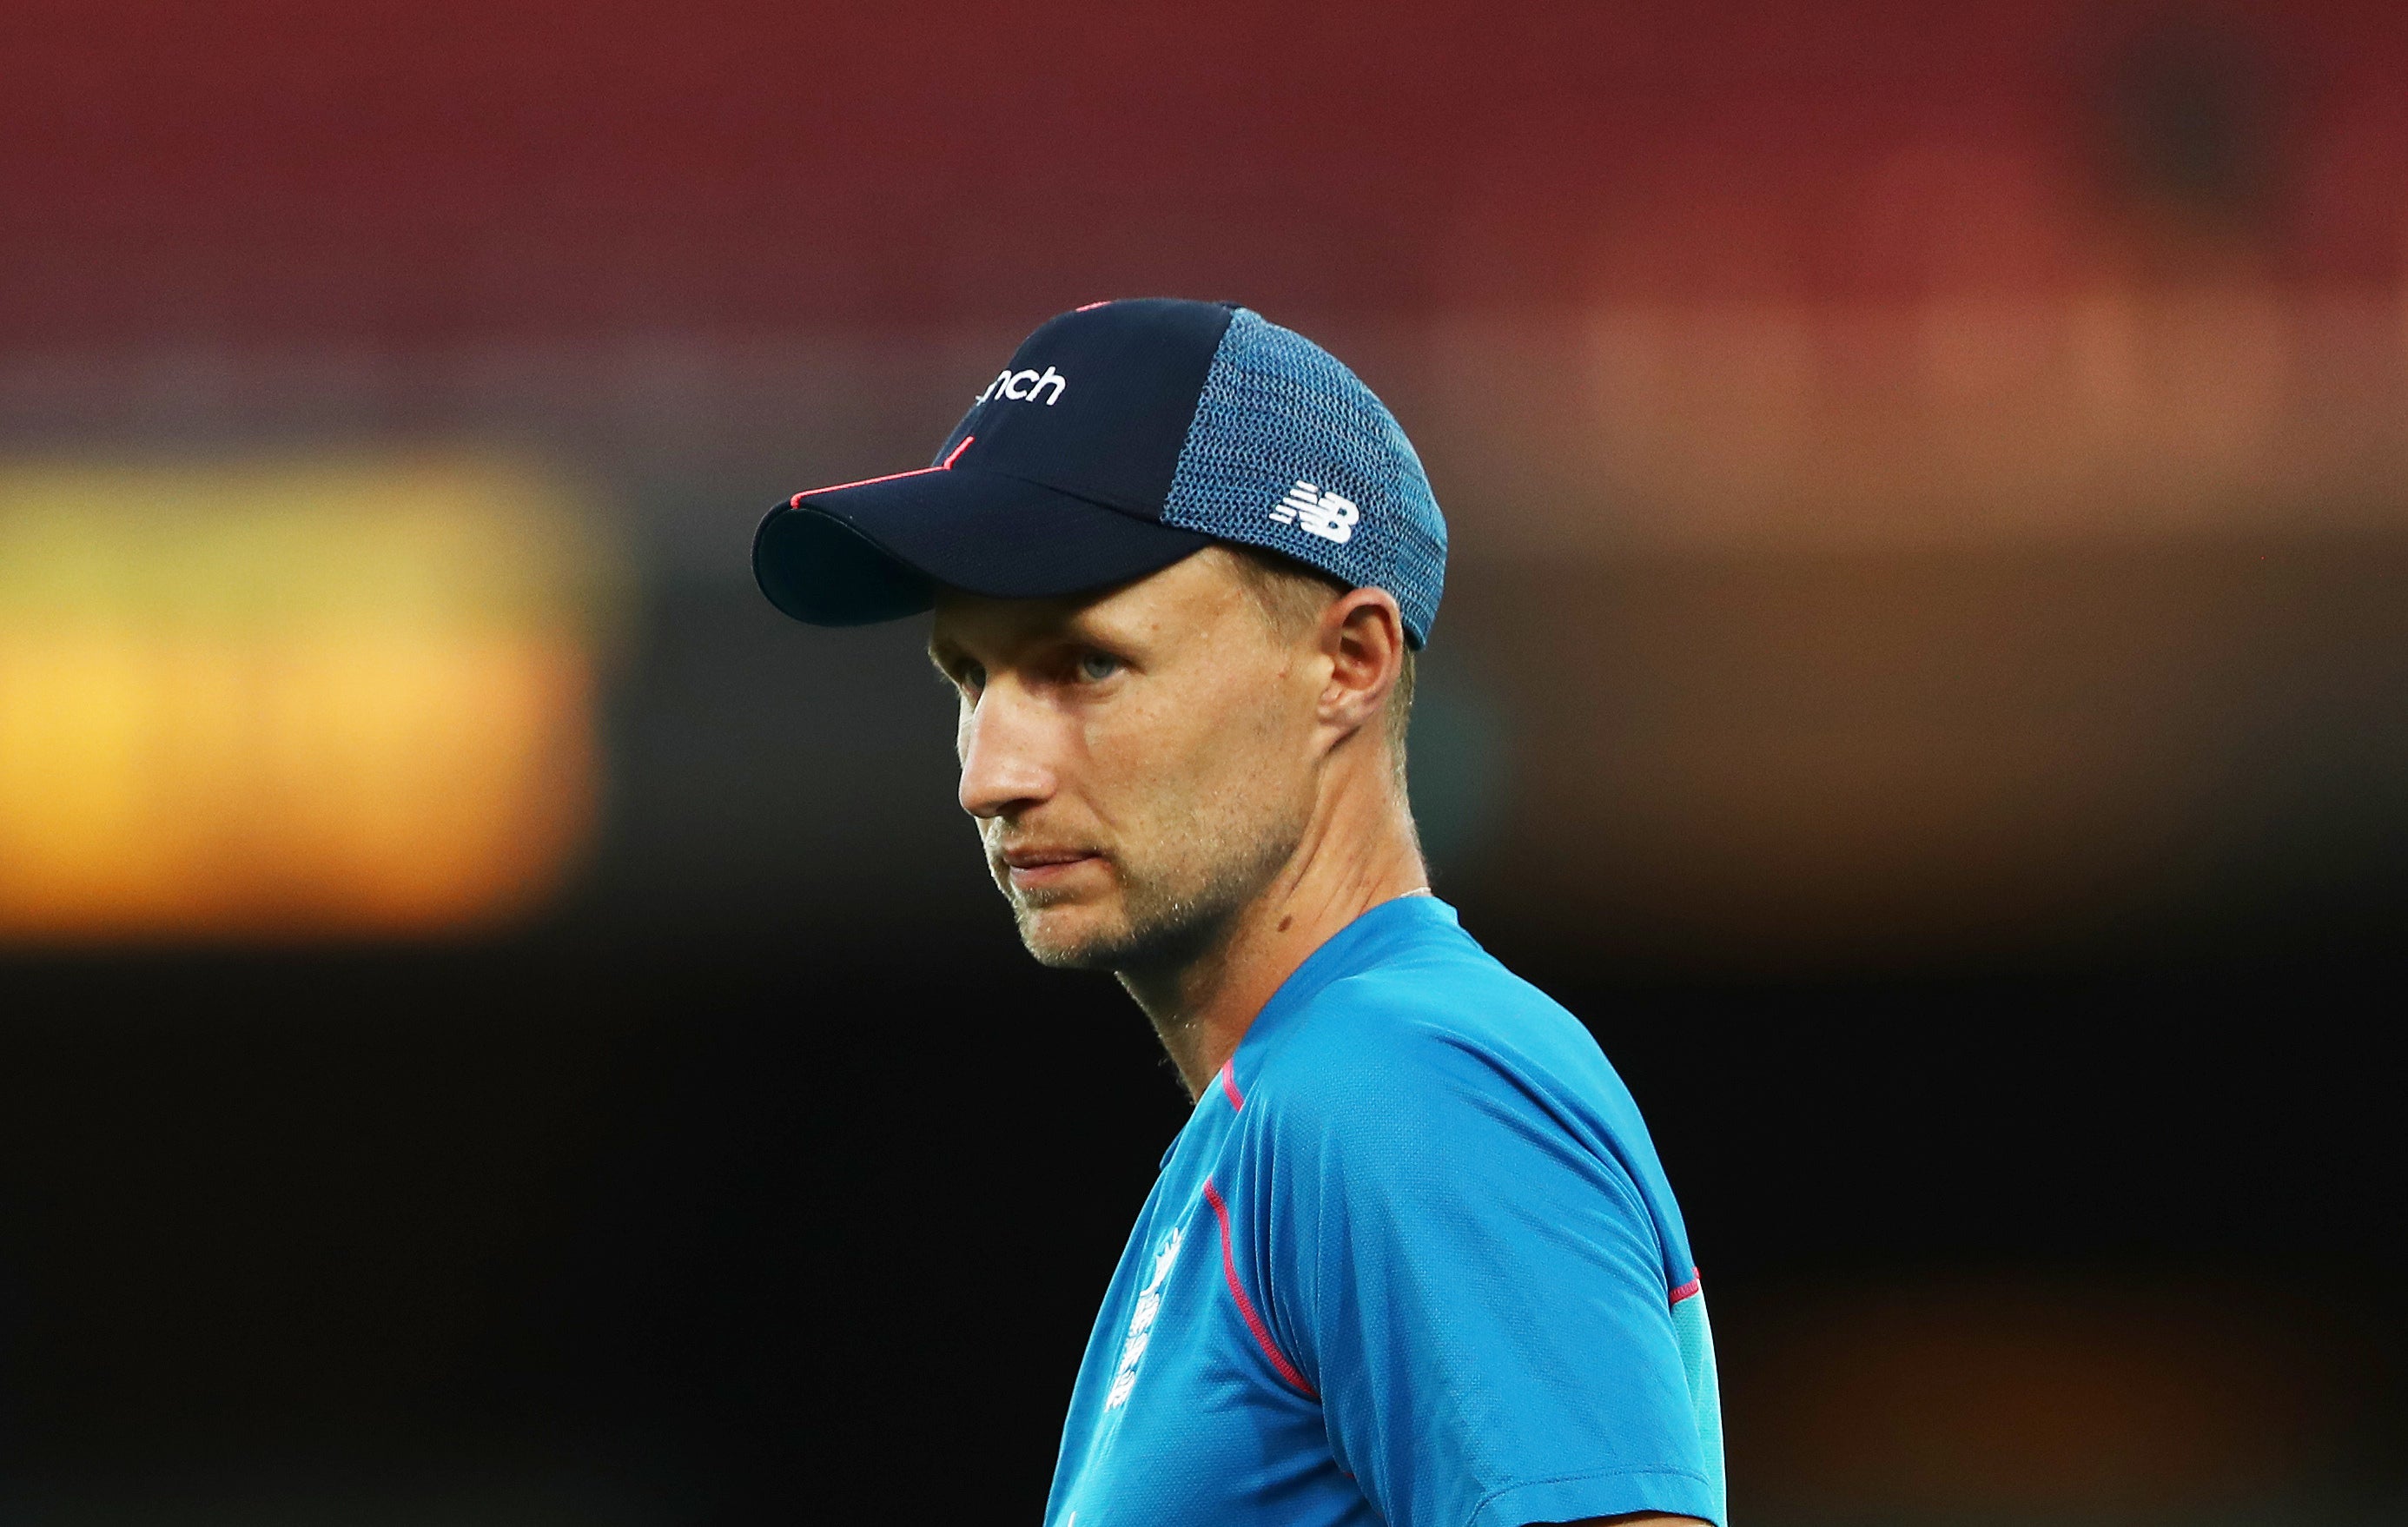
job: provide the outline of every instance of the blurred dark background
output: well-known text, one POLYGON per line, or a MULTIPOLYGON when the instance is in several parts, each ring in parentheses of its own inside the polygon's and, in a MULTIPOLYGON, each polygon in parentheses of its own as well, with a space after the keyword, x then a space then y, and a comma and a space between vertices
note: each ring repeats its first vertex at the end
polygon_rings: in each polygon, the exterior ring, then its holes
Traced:
POLYGON ((0 40, 0 1521, 621 1523, 1036 1517, 1085 1325, 1184 1099, 1118 990, 1025 961, 952 802, 951 713, 907 630, 805 632, 752 592, 744 554, 758 512, 795 488, 918 465, 1022 332, 1079 302, 1163 293, 1239 300, 1328 343, 1393 404, 1427 460, 1455 542, 1412 741, 1415 804, 1446 894, 1476 935, 1589 1021, 1647 1109, 1713 1289, 1742 1522, 2383 1522, 2408 1513, 2408 1181, 2389 1043, 2408 976, 2408 19, 2358 4, 890 7, 30 3, 0 40))

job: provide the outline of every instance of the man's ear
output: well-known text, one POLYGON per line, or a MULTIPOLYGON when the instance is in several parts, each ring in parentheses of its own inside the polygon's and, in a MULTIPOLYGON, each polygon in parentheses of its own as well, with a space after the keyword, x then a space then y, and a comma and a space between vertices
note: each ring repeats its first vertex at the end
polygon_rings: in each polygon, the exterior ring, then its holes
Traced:
POLYGON ((1403 668, 1407 641, 1398 605, 1391 592, 1374 588, 1357 588, 1334 600, 1323 614, 1319 632, 1322 649, 1332 667, 1320 702, 1320 719, 1325 724, 1348 733, 1378 721, 1403 668))

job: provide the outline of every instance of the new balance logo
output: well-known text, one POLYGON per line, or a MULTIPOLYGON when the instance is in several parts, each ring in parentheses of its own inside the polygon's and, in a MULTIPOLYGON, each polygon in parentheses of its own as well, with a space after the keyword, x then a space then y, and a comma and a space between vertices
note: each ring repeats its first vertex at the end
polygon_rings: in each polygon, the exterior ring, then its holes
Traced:
POLYGON ((1052 393, 1042 399, 1049 407, 1058 401, 1067 388, 1067 379, 1049 365, 1042 374, 1033 370, 1003 371, 975 401, 983 404, 997 395, 1013 400, 1034 400, 1050 386, 1052 393))
POLYGON ((1333 492, 1322 491, 1308 481, 1298 480, 1268 513, 1274 522, 1294 524, 1308 533, 1335 543, 1348 542, 1361 513, 1356 503, 1333 492))

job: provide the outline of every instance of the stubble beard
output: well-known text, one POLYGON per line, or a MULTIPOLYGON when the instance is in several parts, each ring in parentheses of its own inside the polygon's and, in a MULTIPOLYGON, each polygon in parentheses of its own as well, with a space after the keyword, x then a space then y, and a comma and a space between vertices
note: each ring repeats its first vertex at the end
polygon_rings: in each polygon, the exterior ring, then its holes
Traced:
POLYGON ((1305 835, 1308 813, 1300 809, 1247 821, 1192 826, 1160 852, 1143 857, 1115 851, 1109 860, 1120 892, 1115 917, 1088 920, 1074 928, 1054 930, 1044 915, 1054 901, 1029 898, 1009 892, 1020 936, 1032 956, 1049 968, 1109 971, 1125 977, 1179 970, 1210 954, 1241 911, 1255 901, 1293 860, 1305 835))

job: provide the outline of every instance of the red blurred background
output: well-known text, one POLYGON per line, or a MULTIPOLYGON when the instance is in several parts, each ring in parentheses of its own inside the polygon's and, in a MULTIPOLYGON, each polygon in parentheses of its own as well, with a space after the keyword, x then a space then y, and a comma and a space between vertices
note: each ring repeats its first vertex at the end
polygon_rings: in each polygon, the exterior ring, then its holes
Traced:
POLYGON ((1450 514, 1454 564, 1413 738, 1416 810, 1466 922, 1589 1019, 1649 1108, 1720 1287, 1735 1492, 1752 1520, 2377 1520, 2401 1501, 2400 1152, 2379 1093, 2408 858, 2408 27, 2382 5, 806 7, 22 4, 0 53, 0 1477, 59 1519, 334 1514, 628 1520, 794 1518, 876 1479, 891 1512, 1036 1511, 1088 1302, 1179 1107, 1116 994, 1024 968, 950 809, 945 716, 904 633, 801 633, 750 591, 744 549, 759 509, 796 487, 916 465, 1022 331, 1078 302, 1155 293, 1236 299, 1329 343, 1397 407, 1450 514), (968 1185, 965 1156, 1022 1155, 1050 1214, 968 1185))

